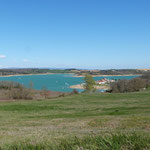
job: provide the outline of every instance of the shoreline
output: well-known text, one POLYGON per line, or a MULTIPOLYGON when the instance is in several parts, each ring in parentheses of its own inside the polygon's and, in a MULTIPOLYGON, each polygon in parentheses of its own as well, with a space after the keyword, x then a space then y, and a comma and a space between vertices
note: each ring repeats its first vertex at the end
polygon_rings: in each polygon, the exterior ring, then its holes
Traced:
MULTIPOLYGON (((76 84, 78 85, 73 85, 69 87, 72 89, 84 89, 84 86, 81 84, 76 84)), ((96 89, 101 90, 108 90, 110 88, 108 86, 104 85, 102 86, 95 86, 96 89)))
POLYGON ((26 76, 39 75, 44 75, 55 74, 57 73, 41 73, 37 74, 22 74, 10 75, 0 75, 0 77, 7 77, 20 76, 26 76))
MULTIPOLYGON (((0 75, 0 77, 7 77, 20 76, 26 76, 39 75, 44 75, 57 74, 73 74, 72 77, 84 77, 84 75, 77 75, 73 73, 39 73, 37 74, 23 74, 9 75, 0 75)), ((107 77, 112 76, 112 77, 115 76, 140 76, 143 74, 139 74, 133 75, 135 74, 131 74, 127 75, 90 75, 93 77, 105 77, 109 76, 107 77)))

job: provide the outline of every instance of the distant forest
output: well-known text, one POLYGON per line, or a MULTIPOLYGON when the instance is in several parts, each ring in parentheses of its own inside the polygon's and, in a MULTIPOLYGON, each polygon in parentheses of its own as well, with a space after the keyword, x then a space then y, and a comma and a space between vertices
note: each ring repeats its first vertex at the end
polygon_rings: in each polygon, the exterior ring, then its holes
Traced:
POLYGON ((150 70, 142 70, 138 69, 140 70, 136 69, 113 69, 109 70, 81 70, 75 73, 78 75, 83 75, 87 74, 94 75, 136 75, 149 74, 150 72, 150 70))
POLYGON ((65 69, 67 70, 52 69, 54 70, 48 69, 43 69, 33 68, 35 69, 30 68, 28 69, 0 69, 0 74, 1 76, 12 75, 16 75, 25 74, 23 75, 32 74, 37 74, 52 73, 70 73, 70 70, 65 69))
POLYGON ((84 74, 97 75, 137 75, 146 74, 150 74, 150 70, 131 69, 119 69, 103 70, 91 70, 75 69, 47 69, 31 68, 23 68, 21 69, 0 69, 0 76, 13 75, 19 75, 24 74, 22 75, 32 74, 36 74, 53 73, 73 73, 77 75, 77 76, 86 75, 84 74))

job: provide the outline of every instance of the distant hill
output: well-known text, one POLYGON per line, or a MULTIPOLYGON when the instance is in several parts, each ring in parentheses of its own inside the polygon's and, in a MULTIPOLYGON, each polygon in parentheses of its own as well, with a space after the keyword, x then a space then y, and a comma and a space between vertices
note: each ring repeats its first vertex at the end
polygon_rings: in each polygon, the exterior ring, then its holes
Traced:
POLYGON ((84 76, 85 74, 96 75, 139 75, 147 73, 150 73, 150 69, 117 69, 101 70, 95 70, 79 69, 72 68, 70 69, 55 69, 33 68, 13 68, 9 69, 0 69, 0 76, 15 75, 19 75, 24 74, 22 75, 33 74, 37 74, 54 73, 73 73, 77 75, 78 76, 84 76))

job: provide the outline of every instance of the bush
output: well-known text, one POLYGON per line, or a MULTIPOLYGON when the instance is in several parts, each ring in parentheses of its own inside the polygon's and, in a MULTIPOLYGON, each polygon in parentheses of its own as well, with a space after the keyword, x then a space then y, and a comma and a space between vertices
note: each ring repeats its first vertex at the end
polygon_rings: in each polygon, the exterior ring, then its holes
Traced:
POLYGON ((21 84, 16 82, 8 81, 0 81, 0 89, 4 89, 8 90, 6 89, 17 88, 21 88, 24 86, 21 84))
POLYGON ((150 74, 145 74, 141 76, 141 78, 146 80, 147 84, 150 85, 150 74))
POLYGON ((16 82, 8 81, 0 81, 0 89, 6 90, 6 91, 8 94, 9 99, 33 99, 33 94, 31 89, 29 89, 25 88, 22 84, 16 82))
POLYGON ((140 91, 141 90, 145 88, 147 88, 147 83, 145 79, 139 78, 133 78, 135 79, 127 80, 119 80, 116 82, 111 84, 110 87, 111 88, 111 92, 116 93, 132 92, 140 91))
POLYGON ((65 97, 65 93, 62 93, 58 96, 61 97, 65 97))
POLYGON ((26 89, 26 88, 21 87, 19 88, 11 88, 8 93, 9 93, 9 98, 12 99, 23 99, 28 100, 33 99, 32 91, 30 89, 26 89))
POLYGON ((72 94, 79 94, 79 92, 75 89, 73 89, 72 94))
POLYGON ((45 98, 45 99, 49 98, 49 92, 46 87, 43 87, 41 91, 41 96, 45 98))

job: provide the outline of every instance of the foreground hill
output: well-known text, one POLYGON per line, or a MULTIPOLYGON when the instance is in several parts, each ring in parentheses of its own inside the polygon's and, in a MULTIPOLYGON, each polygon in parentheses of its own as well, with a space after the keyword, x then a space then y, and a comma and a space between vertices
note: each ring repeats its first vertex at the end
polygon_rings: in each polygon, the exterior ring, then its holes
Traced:
POLYGON ((31 150, 38 149, 61 149, 67 150, 74 149, 90 149, 94 150, 101 149, 115 149, 113 150, 122 149, 150 149, 150 91, 133 93, 119 94, 79 94, 79 95, 63 97, 55 99, 48 100, 20 101, 0 102, 0 147, 3 149, 33 149, 31 150))

